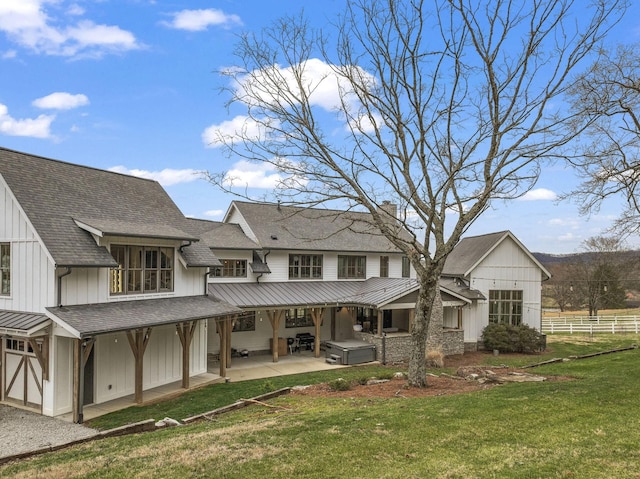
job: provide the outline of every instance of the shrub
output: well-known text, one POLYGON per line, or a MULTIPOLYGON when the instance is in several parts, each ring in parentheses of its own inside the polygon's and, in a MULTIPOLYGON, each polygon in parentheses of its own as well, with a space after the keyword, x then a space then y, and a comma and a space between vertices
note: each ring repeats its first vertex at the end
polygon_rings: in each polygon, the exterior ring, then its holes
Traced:
POLYGON ((444 360, 445 356, 443 352, 439 350, 434 351, 428 351, 426 357, 426 366, 430 368, 444 368, 444 360))
POLYGON ((389 370, 387 371, 382 371, 377 374, 376 378, 379 379, 387 379, 389 380, 394 378, 395 374, 393 371, 389 370))
POLYGON ((260 387, 260 391, 264 394, 266 394, 272 392, 276 390, 276 387, 272 381, 266 379, 260 387))
POLYGON ((514 326, 509 324, 493 323, 485 327, 482 333, 481 339, 486 350, 498 350, 501 352, 509 352, 530 353, 538 351, 542 349, 544 342, 542 334, 536 330, 524 324, 514 326))
POLYGON ((338 378, 334 380, 333 380, 328 383, 328 385, 332 390, 337 391, 346 391, 351 389, 351 385, 350 382, 342 378, 338 378))

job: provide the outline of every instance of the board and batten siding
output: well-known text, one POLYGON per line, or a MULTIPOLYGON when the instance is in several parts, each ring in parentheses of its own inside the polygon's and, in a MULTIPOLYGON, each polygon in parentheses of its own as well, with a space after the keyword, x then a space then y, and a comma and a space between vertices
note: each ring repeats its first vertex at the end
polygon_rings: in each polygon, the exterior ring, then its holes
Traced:
POLYGON ((225 223, 238 224, 246 236, 250 238, 253 242, 259 243, 258 239, 253 232, 242 214, 238 210, 234 205, 229 212, 229 216, 226 218, 225 223))
MULTIPOLYGON (((355 256, 366 256, 366 278, 380 277, 380 256, 389 256, 389 277, 398 278, 402 276, 402 254, 343 252, 337 252, 298 250, 271 250, 265 259, 272 273, 260 275, 259 282, 316 281, 338 281, 338 255, 355 256), (289 258, 291 254, 308 255, 323 255, 323 271, 322 278, 296 279, 289 279, 289 258)), ((242 252, 238 251, 220 250, 214 249, 213 253, 220 259, 247 259, 249 264, 252 260, 251 252, 246 252, 247 256, 243 256, 242 252)), ((256 282, 258 275, 251 272, 248 265, 248 273, 246 278, 211 278, 210 282, 256 282)), ((410 276, 415 278, 415 271, 411 268, 410 276)))
POLYGON ((70 305, 104 303, 111 301, 118 301, 167 297, 191 296, 204 295, 205 275, 207 268, 185 268, 178 257, 177 243, 166 241, 146 241, 142 239, 129 238, 111 239, 107 249, 112 244, 171 247, 175 248, 174 265, 174 291, 170 292, 134 294, 130 295, 111 295, 109 288, 110 268, 73 268, 70 274, 62 279, 62 304, 70 305))
POLYGON ((51 395, 46 395, 43 399, 43 414, 46 415, 56 416, 72 412, 73 382, 73 339, 69 337, 55 335, 57 331, 60 327, 54 326, 53 339, 51 343, 51 360, 50 367, 51 377, 55 378, 51 395))
POLYGON ((46 307, 52 304, 55 300, 55 271, 53 263, 43 246, 31 224, 0 176, 0 211, 4 211, 0 223, 0 242, 11 243, 11 294, 6 296, 0 294, 0 309, 43 313, 46 307))
MULTIPOLYGON (((125 332, 97 336, 95 346, 95 360, 94 393, 95 403, 100 403, 133 394, 135 387, 135 362, 125 332)), ((152 328, 143 362, 143 390, 146 390, 182 380, 182 349, 174 324, 152 328)), ((198 321, 191 346, 190 375, 206 373, 206 355, 204 351, 206 347, 206 321, 198 321)))
POLYGON ((541 323, 541 291, 542 271, 526 252, 521 249, 511 238, 506 238, 471 272, 470 279, 471 288, 479 291, 488 299, 479 301, 475 308, 463 308, 463 325, 465 332, 465 342, 479 341, 483 329, 488 325, 489 309, 489 290, 523 290, 523 313, 522 322, 539 330, 541 323))

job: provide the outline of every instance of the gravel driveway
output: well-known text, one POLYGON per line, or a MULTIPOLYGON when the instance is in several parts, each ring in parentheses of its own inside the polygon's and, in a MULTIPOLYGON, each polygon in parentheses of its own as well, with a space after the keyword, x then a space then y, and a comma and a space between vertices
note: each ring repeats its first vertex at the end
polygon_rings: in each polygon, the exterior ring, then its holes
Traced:
POLYGON ((43 416, 32 412, 0 404, 0 459, 5 457, 37 450, 48 447, 59 446, 74 441, 98 435, 98 431, 81 425, 50 417, 43 416))

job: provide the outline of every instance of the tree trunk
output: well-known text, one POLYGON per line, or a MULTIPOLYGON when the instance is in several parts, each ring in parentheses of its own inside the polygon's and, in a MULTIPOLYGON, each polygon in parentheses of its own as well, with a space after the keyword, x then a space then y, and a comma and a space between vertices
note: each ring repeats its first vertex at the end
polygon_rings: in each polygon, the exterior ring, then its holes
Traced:
POLYGON ((409 385, 415 387, 427 387, 426 370, 426 348, 430 321, 433 308, 433 304, 438 285, 438 275, 435 268, 431 268, 421 277, 417 279, 421 282, 416 303, 415 317, 411 335, 411 349, 409 361, 408 378, 409 385))

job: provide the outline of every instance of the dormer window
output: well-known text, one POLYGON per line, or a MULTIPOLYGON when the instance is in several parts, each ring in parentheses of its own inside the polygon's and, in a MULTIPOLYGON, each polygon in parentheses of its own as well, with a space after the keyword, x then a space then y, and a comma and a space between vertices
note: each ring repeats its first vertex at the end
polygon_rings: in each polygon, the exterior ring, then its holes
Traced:
POLYGON ((111 295, 168 292, 173 291, 174 248, 125 245, 112 245, 111 254, 120 266, 110 270, 110 291, 111 295))

